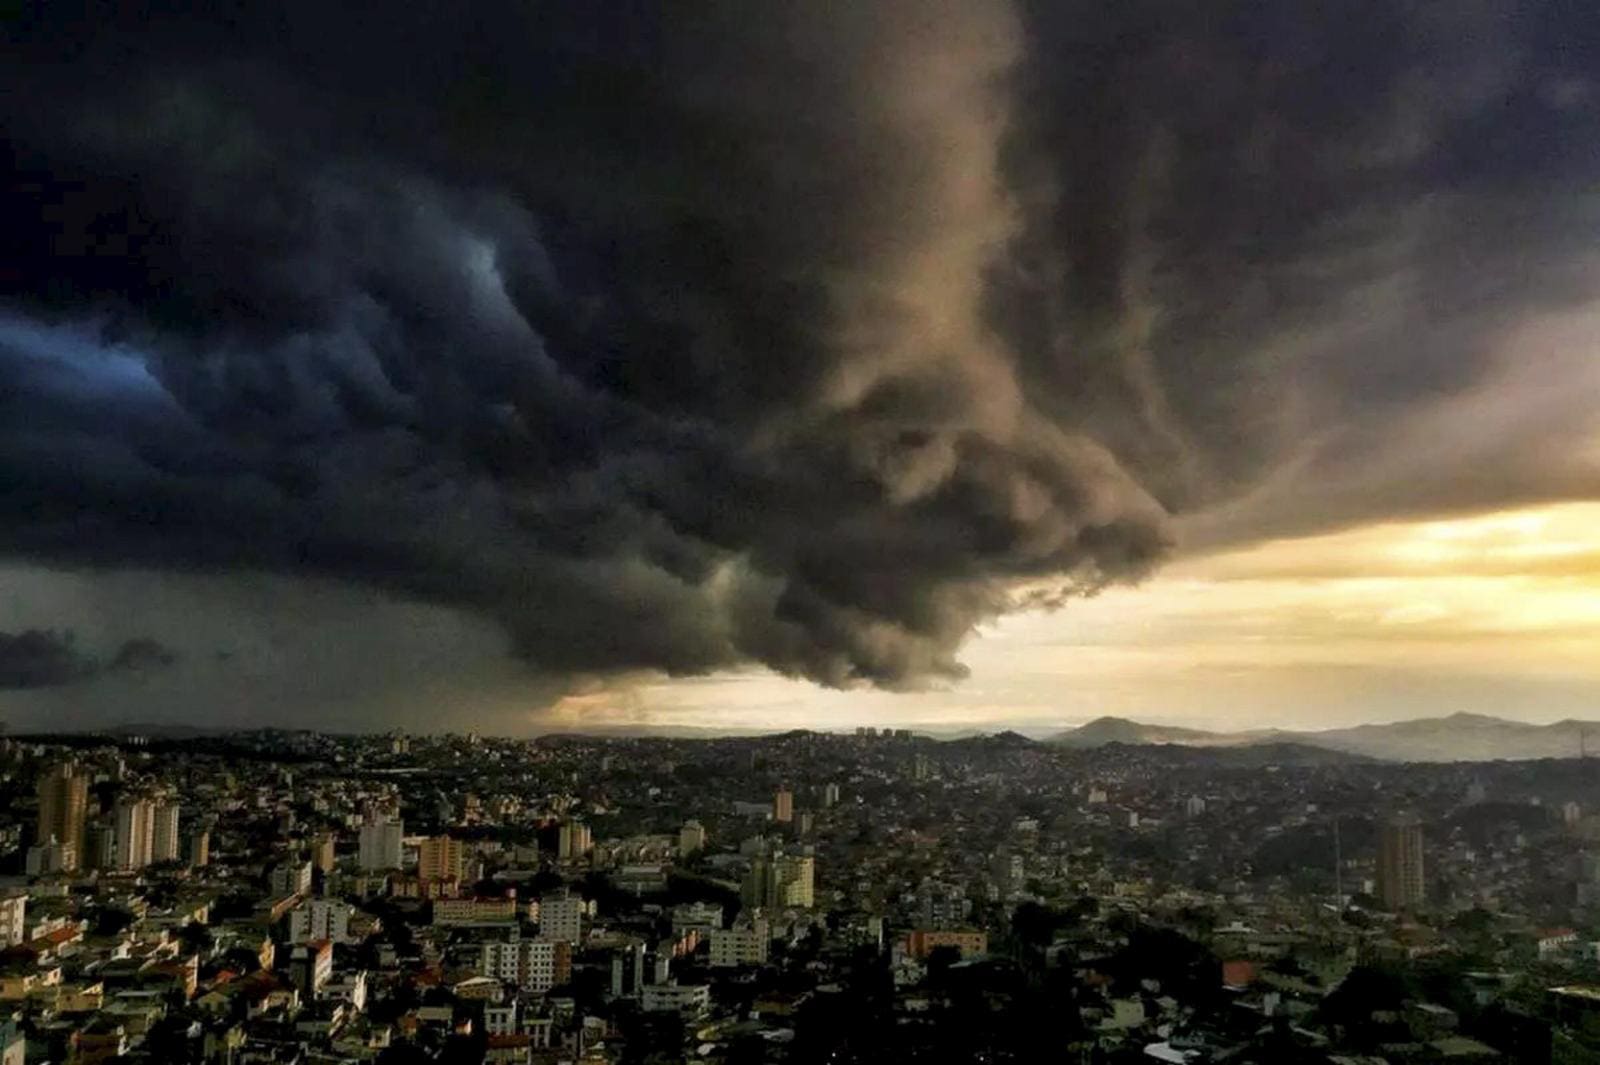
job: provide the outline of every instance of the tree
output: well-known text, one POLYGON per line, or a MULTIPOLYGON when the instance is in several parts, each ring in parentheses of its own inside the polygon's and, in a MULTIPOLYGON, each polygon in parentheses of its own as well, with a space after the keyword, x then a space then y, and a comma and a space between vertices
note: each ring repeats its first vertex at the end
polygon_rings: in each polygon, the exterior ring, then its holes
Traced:
POLYGON ((191 921, 180 929, 178 936, 179 940, 187 951, 204 955, 210 952, 214 942, 214 938, 210 930, 205 925, 191 921))
POLYGON ((172 1011, 152 1024, 145 1037, 145 1048, 154 1060, 173 1065, 183 1065, 201 1060, 203 1044, 198 1040, 190 1038, 188 1032, 190 1020, 177 1011, 172 1011))
POLYGON ((1353 1045, 1363 1048, 1372 1048, 1391 1037, 1393 1033, 1372 1021, 1374 1012, 1398 1010, 1412 993, 1406 975, 1398 969, 1375 965, 1358 965, 1324 999, 1319 1009, 1319 1015, 1323 1023, 1343 1027, 1353 1045))
POLYGON ((1025 901, 1017 906, 1012 915, 1010 925, 1012 936, 1020 947, 1027 950, 1042 951, 1052 943, 1056 930, 1063 922, 1063 915, 1047 907, 1032 901, 1025 901))
POLYGON ((683 1051, 687 1030, 682 1016, 671 1011, 633 1014, 623 1026, 625 1045, 622 1061, 625 1065, 675 1065, 683 1060, 683 1051))
POLYGON ((111 937, 119 935, 131 925, 135 919, 134 915, 127 911, 115 908, 103 908, 96 912, 93 927, 95 935, 111 937))
POLYGON ((933 947, 926 959, 927 980, 930 986, 944 990, 950 987, 949 973, 953 966, 961 960, 961 953, 958 948, 948 945, 933 947))
POLYGON ((376 1065, 434 1065, 435 1059, 421 1048, 411 1043, 396 1043, 384 1049, 376 1059, 376 1065))
POLYGON ((1145 979, 1154 979, 1160 982, 1163 992, 1173 994, 1181 1000, 1204 1003, 1214 1000, 1221 993, 1220 966, 1217 958, 1207 947, 1172 928, 1138 926, 1129 933, 1129 944, 1113 958, 1113 969, 1119 981, 1131 985, 1145 979))

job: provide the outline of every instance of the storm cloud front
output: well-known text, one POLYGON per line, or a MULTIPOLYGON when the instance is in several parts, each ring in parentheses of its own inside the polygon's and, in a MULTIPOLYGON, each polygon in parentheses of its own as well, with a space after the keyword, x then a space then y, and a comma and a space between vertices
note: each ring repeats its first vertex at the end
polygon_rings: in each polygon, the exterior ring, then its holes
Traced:
MULTIPOLYGON (((917 688, 961 678, 960 648, 978 625, 1030 604, 1058 603, 1147 577, 1171 554, 1411 517, 1597 497, 1594 357, 1508 341, 1591 301, 1600 135, 1600 18, 1577 5, 1209 5, 892 1, 870 4, 230 4, 176 15, 165 5, 31 5, 10 24, 0 171, 0 562, 31 574, 183 585, 261 578, 310 611, 336 588, 460 612, 498 631, 530 681, 639 672, 691 675, 755 666, 833 687, 917 688), (1487 414, 1452 417, 1494 385, 1487 414)), ((75 596, 10 601, 11 629, 72 627, 75 596)), ((114 639, 183 644, 182 620, 142 618, 122 600, 114 639)))

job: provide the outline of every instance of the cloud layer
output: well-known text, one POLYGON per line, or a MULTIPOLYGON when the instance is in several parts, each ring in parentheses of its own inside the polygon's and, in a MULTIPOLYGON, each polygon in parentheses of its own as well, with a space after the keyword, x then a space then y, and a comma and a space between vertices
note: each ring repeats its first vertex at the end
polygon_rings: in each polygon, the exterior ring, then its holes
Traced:
POLYGON ((60 687, 107 674, 134 673, 173 665, 178 660, 175 653, 157 641, 144 636, 124 641, 109 662, 103 663, 80 651, 72 633, 33 629, 14 633, 0 632, 0 692, 60 687))
POLYGON ((688 675, 752 663, 835 686, 911 687, 962 675, 957 652, 977 624, 1015 607, 1022 586, 1053 600, 1147 575, 1181 529, 1210 544, 1355 523, 1396 511, 1443 512, 1594 493, 1594 458, 1573 459, 1592 408, 1548 403, 1545 378, 1508 378, 1505 338, 1536 317, 1586 301, 1600 104, 1581 11, 1484 4, 1277 16, 1256 4, 1184 15, 1167 6, 898 1, 867 5, 702 5, 670 16, 651 5, 409 4, 376 20, 299 2, 211 18, 141 10, 90 28, 56 5, 33 5, 15 31, 17 86, 0 104, 6 131, 0 323, 0 554, 43 566, 325 577, 475 612, 503 626, 516 653, 552 676, 648 669, 688 675), (1463 432, 1447 411, 1498 380, 1486 425, 1512 444, 1464 466, 1453 443, 1417 450, 1418 425, 1463 432))

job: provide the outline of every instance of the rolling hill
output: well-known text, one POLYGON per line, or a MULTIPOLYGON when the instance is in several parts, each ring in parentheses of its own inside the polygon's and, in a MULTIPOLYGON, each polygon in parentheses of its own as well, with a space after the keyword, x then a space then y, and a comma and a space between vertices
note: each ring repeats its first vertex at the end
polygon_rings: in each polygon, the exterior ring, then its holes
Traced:
POLYGON ((1147 724, 1121 718, 1103 717, 1050 737, 1050 742, 1067 747, 1090 748, 1112 743, 1135 744, 1174 744, 1197 747, 1244 747, 1283 742, 1395 761, 1479 761, 1577 757, 1582 749, 1600 746, 1600 722, 1567 720, 1544 725, 1516 722, 1482 714, 1458 713, 1447 716, 1315 731, 1260 730, 1241 732, 1221 732, 1147 724))

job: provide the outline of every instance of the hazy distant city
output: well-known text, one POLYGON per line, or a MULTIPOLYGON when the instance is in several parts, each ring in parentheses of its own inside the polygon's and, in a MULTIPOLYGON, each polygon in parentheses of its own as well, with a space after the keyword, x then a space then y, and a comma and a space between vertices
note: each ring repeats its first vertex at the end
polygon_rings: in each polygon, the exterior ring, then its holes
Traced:
MULTIPOLYGON (((944 1062, 1556 1062, 1592 1060, 1600 1042, 1600 762, 1536 752, 1497 761, 1396 761, 1286 738, 1144 735, 1132 722, 1104 720, 1041 742, 1008 732, 941 741, 890 728, 710 739, 349 735, 273 730, 196 735, 13 736, 0 741, 0 988, 2 1062, 323 1063, 944 1062)), ((1416 738, 1505 727, 1476 718, 1395 726, 1416 738)))

